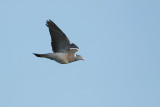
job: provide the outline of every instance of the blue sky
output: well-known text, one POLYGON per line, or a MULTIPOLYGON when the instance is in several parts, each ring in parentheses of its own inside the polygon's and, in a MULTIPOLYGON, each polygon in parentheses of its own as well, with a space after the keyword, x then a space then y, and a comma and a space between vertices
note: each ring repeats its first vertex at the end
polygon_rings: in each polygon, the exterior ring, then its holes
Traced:
POLYGON ((160 107, 160 35, 160 0, 78 0, 26 0, 28 1, 16 0, 12 1, 6 0, 0 2, 0 30, 1 37, 0 42, 1 55, 0 60, 0 107, 160 107), (68 37, 70 41, 78 45, 80 49, 78 53, 84 57, 85 61, 78 61, 74 63, 63 65, 50 60, 35 57, 32 53, 45 53, 52 52, 50 44, 50 37, 48 29, 45 25, 46 20, 52 19, 62 30, 68 37))

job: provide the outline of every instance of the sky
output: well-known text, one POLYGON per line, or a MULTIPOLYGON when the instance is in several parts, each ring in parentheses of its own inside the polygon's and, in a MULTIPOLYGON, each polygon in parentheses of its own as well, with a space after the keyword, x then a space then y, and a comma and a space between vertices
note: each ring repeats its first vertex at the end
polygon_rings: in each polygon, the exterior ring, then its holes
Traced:
POLYGON ((160 0, 28 0, 24 1, 20 0, 0 0, 0 47, 1 51, 0 60, 0 107, 160 107, 160 12, 160 0), (48 19, 53 20, 66 35, 70 39, 70 43, 74 43, 81 49, 76 53, 82 55, 85 61, 79 61, 68 64, 60 64, 48 59, 40 58, 35 57, 32 53, 48 53, 52 52, 49 32, 45 24, 48 19))

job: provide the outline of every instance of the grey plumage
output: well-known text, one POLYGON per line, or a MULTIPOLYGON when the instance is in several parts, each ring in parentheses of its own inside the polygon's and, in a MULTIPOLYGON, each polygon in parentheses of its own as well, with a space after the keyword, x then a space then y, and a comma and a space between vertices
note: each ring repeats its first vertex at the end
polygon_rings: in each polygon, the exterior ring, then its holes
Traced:
POLYGON ((50 29, 49 30, 51 36, 51 40, 52 50, 55 52, 68 52, 70 48, 70 42, 68 38, 66 36, 57 26, 53 21, 50 20, 46 22, 46 26, 50 29))
POLYGON ((47 58, 53 60, 54 60, 59 63, 64 64, 65 64, 79 60, 83 60, 83 58, 79 55, 74 54, 77 52, 79 48, 74 43, 70 44, 70 42, 66 35, 62 32, 54 22, 50 20, 48 20, 47 22, 46 20, 46 25, 49 29, 50 34, 51 38, 51 43, 52 49, 54 53, 41 54, 33 53, 34 55, 38 57, 47 58))

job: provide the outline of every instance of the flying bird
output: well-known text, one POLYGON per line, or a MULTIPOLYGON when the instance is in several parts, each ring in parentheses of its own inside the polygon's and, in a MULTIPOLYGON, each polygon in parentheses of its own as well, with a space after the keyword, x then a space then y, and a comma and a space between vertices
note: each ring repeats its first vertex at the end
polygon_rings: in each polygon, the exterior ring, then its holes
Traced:
POLYGON ((51 38, 51 42, 52 50, 54 52, 50 53, 42 54, 33 53, 35 56, 43 58, 47 58, 55 61, 61 64, 65 64, 80 60, 81 60, 85 61, 84 60, 82 57, 82 56, 75 54, 79 49, 78 46, 77 46, 73 43, 70 44, 70 42, 66 35, 64 34, 52 20, 47 20, 46 23, 46 25, 49 29, 50 34, 51 38))

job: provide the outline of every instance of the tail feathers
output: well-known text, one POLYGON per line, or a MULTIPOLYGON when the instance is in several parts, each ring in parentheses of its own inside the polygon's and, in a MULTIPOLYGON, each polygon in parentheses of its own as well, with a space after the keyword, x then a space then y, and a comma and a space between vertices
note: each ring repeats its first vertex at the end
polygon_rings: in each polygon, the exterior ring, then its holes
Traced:
POLYGON ((53 56, 51 55, 54 53, 42 54, 33 53, 35 56, 43 58, 48 58, 52 60, 53 60, 53 56))
POLYGON ((42 55, 40 54, 33 53, 34 55, 38 57, 42 57, 42 55))

